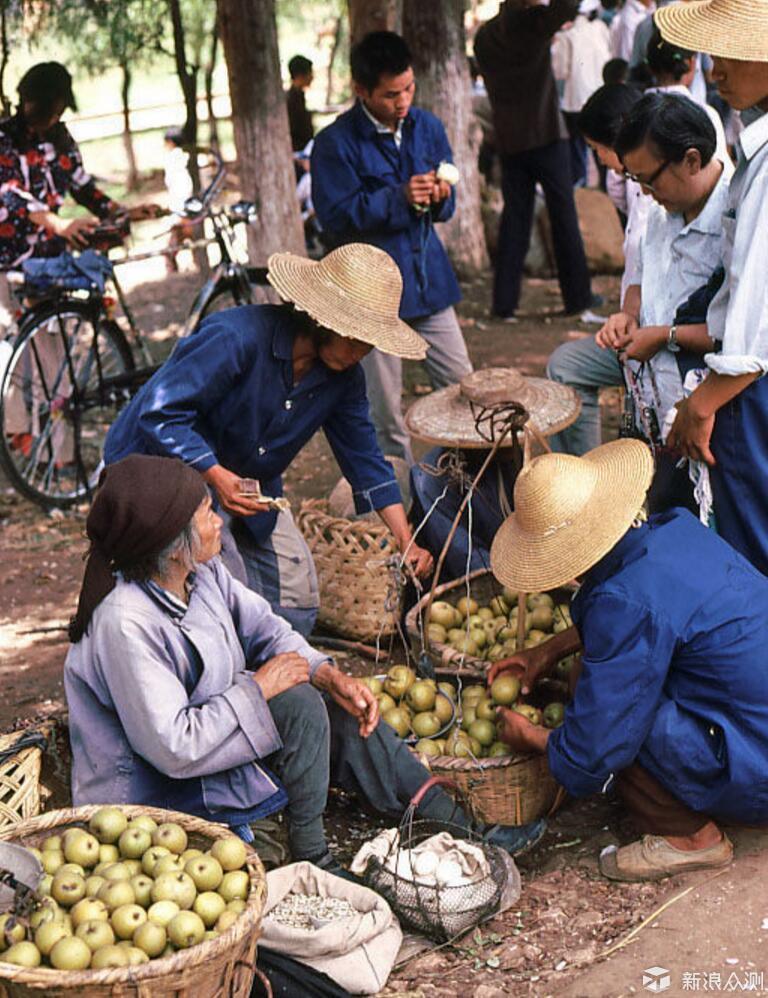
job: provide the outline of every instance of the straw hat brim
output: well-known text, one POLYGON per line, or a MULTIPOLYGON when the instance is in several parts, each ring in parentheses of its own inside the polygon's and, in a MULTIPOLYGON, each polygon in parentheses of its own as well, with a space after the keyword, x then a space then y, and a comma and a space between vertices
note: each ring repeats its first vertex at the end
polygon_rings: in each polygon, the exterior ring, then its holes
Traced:
MULTIPOLYGON (((406 426, 411 436, 432 445, 470 449, 489 449, 492 443, 478 433, 470 402, 462 395, 460 385, 455 384, 427 395, 413 403, 405 415, 406 426)), ((581 409, 581 402, 575 391, 569 386, 543 378, 525 377, 525 386, 511 401, 519 402, 529 413, 529 423, 545 437, 559 432, 569 426, 577 419, 581 409)), ((506 447, 513 446, 509 435, 501 445, 506 447)))
POLYGON ((406 359, 421 360, 426 356, 427 343, 418 333, 397 317, 390 317, 375 308, 375 302, 365 309, 345 296, 342 288, 324 275, 318 262, 287 253, 274 253, 268 259, 268 280, 282 298, 290 302, 321 325, 345 337, 355 339, 371 345, 385 353, 406 359))
POLYGON ((649 449, 641 440, 627 439, 615 441, 590 451, 582 459, 595 466, 597 472, 594 491, 576 518, 559 524, 543 534, 532 535, 521 527, 516 513, 512 513, 496 533, 491 548, 491 569, 501 583, 517 591, 532 592, 551 590, 575 579, 594 565, 613 548, 630 527, 642 506, 653 475, 654 463, 649 449))
POLYGON ((654 18, 665 40, 689 50, 741 61, 768 62, 768 4, 763 0, 688 0, 688 2, 673 4, 656 11, 654 18))

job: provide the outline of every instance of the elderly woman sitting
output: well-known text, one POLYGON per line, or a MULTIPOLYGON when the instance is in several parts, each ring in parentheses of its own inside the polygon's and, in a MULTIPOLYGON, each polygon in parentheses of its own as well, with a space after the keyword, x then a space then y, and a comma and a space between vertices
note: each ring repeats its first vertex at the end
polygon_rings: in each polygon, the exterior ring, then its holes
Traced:
MULTIPOLYGON (((291 855, 339 872, 327 848, 322 819, 330 780, 365 797, 378 812, 397 816, 429 774, 388 726, 379 723, 377 703, 367 686, 337 670, 326 656, 312 649, 262 598, 232 578, 219 560, 221 519, 214 513, 204 482, 196 471, 174 458, 134 455, 106 468, 86 525, 92 544, 64 671, 73 755, 72 802, 144 803, 173 808, 229 824, 248 840, 250 822, 286 806, 291 855)), ((514 853, 529 846, 543 832, 543 822, 526 827, 495 830, 492 839, 514 853)), ((437 820, 455 817, 455 807, 442 790, 432 788, 423 813, 437 820)))

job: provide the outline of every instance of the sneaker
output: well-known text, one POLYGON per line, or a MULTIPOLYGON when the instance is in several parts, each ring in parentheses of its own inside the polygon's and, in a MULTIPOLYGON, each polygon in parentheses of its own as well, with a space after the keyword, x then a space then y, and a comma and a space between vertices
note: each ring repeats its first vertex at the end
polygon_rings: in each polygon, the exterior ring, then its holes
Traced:
POLYGON ((507 324, 516 324, 520 321, 514 314, 503 315, 491 312, 489 316, 491 321, 507 324))
POLYGON ((598 324, 603 325, 606 321, 606 317, 600 315, 588 309, 579 315, 579 321, 586 324, 598 324))
POLYGON ((730 864, 733 857, 733 845, 724 833, 721 841, 705 849, 686 851, 675 848, 661 836, 645 835, 639 840, 621 848, 609 847, 602 852, 599 859, 600 872, 608 879, 633 882, 662 879, 675 874, 699 870, 721 868, 730 864))
POLYGON ((542 839, 547 827, 546 819, 540 819, 521 826, 495 826, 485 833, 484 839, 490 843, 504 849, 513 857, 521 855, 531 850, 542 839))

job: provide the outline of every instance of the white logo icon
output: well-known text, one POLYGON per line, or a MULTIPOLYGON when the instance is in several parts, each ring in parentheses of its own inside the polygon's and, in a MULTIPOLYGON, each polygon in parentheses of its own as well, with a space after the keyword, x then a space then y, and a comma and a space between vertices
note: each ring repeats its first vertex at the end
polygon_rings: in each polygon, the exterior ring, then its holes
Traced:
POLYGON ((660 993, 668 990, 671 986, 671 975, 669 970, 656 966, 643 971, 642 983, 644 988, 648 991, 655 993, 660 993))

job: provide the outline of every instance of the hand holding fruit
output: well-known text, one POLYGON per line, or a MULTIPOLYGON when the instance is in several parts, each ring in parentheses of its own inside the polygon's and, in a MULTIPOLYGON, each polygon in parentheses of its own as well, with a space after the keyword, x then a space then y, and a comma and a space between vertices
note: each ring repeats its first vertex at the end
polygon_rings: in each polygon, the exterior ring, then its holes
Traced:
POLYGON ((498 707, 497 716, 500 727, 500 740, 508 745, 514 750, 521 753, 532 752, 544 752, 550 732, 546 729, 532 723, 525 714, 516 709, 498 707))
POLYGON ((296 652, 279 653, 260 667, 257 671, 253 673, 253 679, 259 686, 266 701, 299 684, 309 682, 310 678, 309 662, 296 652))
POLYGON ((520 681, 522 694, 529 694, 538 678, 553 668, 558 660, 557 656, 552 655, 549 642, 544 642, 533 647, 522 650, 508 657, 494 662, 488 672, 487 682, 490 687, 502 674, 509 673, 520 681))

